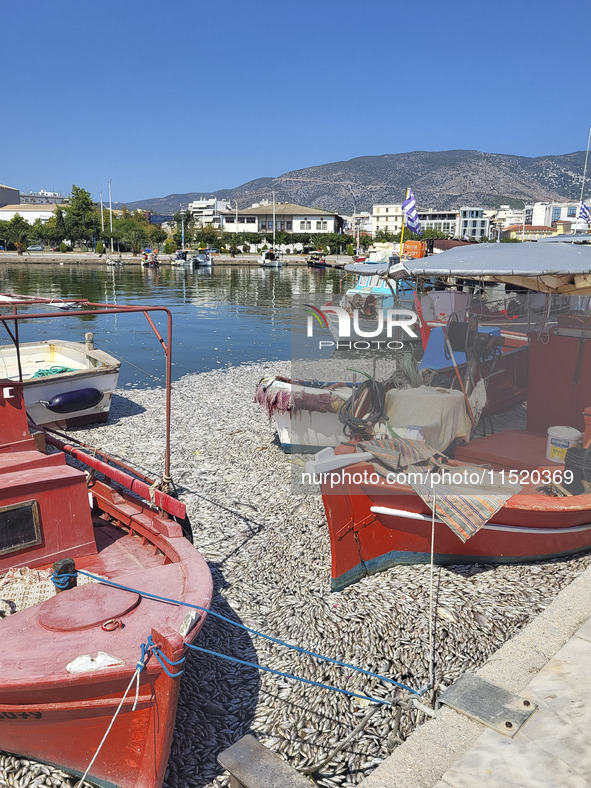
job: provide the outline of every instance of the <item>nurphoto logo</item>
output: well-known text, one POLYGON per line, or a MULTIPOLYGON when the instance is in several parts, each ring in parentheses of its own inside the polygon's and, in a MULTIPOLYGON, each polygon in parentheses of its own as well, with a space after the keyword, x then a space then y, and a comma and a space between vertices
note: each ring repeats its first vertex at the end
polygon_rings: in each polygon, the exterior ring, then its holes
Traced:
POLYGON ((328 329, 333 336, 335 341, 319 340, 319 348, 355 349, 360 350, 387 348, 388 349, 401 349, 404 343, 399 339, 394 339, 394 330, 399 329, 412 339, 418 338, 411 326, 418 321, 418 316, 413 310, 402 308, 378 309, 371 320, 360 309, 353 309, 351 314, 344 308, 330 305, 321 309, 305 303, 305 308, 308 313, 306 334, 308 338, 314 337, 314 328, 316 323, 322 328, 328 329))

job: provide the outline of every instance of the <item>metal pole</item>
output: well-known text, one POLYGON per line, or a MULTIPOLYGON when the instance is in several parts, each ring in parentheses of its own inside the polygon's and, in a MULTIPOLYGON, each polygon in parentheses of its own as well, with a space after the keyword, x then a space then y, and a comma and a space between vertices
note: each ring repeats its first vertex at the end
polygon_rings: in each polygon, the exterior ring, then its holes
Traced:
POLYGON ((109 179, 109 200, 110 222, 110 238, 111 254, 115 253, 114 252, 113 241, 113 230, 112 211, 111 188, 111 179, 109 179))
POLYGON ((102 190, 100 193, 101 217, 101 222, 102 232, 104 236, 104 218, 103 209, 102 190))
POLYGON ((275 201, 275 192, 272 192, 273 198, 273 251, 275 251, 275 238, 276 232, 275 201))
POLYGON ((181 212, 182 234, 182 239, 181 237, 182 245, 182 250, 184 250, 185 244, 185 217, 184 212, 181 205, 181 212))
POLYGON ((584 202, 583 201, 584 189, 586 174, 590 143, 591 143, 591 127, 590 127, 587 147, 585 161, 583 177, 582 186, 581 185, 580 203, 584 202))

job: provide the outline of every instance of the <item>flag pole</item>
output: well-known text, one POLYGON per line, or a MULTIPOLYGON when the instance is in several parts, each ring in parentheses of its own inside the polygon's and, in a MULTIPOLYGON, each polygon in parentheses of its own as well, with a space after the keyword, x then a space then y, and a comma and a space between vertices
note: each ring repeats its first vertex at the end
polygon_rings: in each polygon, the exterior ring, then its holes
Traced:
MULTIPOLYGON (((405 218, 406 214, 403 206, 402 211, 402 227, 400 241, 399 255, 400 259, 402 258, 403 240, 405 224, 405 218)), ((407 189, 405 200, 409 198, 409 187, 407 189)))
POLYGON ((591 141, 591 127, 590 127, 587 147, 585 160, 583 178, 582 182, 580 200, 580 204, 582 204, 583 200, 585 182, 586 176, 588 156, 589 154, 589 149, 591 141))

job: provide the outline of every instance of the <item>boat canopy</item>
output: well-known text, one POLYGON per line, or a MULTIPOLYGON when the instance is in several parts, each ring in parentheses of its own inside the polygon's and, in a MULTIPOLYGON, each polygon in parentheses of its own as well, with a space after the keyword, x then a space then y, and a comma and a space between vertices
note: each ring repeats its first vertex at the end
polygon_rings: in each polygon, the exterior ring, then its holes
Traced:
MULTIPOLYGON (((389 274, 391 278, 424 277, 443 277, 478 278, 484 281, 516 284, 521 287, 541 292, 571 295, 591 295, 591 246, 569 243, 543 244, 529 243, 502 244, 492 243, 457 247, 433 256, 417 259, 407 259, 398 265, 390 268, 389 274)), ((346 270, 365 268, 361 266, 347 266, 346 270)))
POLYGON ((350 264, 343 266, 346 272, 362 276, 386 275, 391 267, 388 263, 379 263, 375 264, 367 263, 361 263, 357 264, 350 264))

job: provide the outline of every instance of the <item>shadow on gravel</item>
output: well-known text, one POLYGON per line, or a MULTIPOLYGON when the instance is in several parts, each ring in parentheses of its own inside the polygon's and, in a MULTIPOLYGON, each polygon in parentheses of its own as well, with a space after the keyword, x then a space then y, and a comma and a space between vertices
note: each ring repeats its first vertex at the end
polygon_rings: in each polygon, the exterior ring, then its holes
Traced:
MULTIPOLYGON (((258 670, 208 654, 188 650, 180 691, 179 704, 168 768, 164 784, 165 788, 201 788, 215 779, 223 771, 215 759, 220 752, 251 731, 251 726, 258 700, 260 681, 258 670)), ((259 663, 249 633, 210 615, 194 645, 224 654, 231 655, 247 662, 259 663)), ((212 609, 231 620, 240 622, 239 618, 219 592, 228 585, 217 565, 213 564, 211 568, 214 584, 212 609)))

